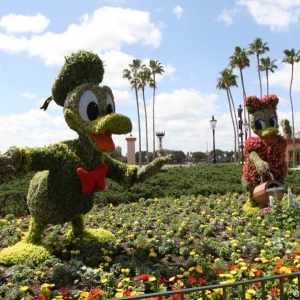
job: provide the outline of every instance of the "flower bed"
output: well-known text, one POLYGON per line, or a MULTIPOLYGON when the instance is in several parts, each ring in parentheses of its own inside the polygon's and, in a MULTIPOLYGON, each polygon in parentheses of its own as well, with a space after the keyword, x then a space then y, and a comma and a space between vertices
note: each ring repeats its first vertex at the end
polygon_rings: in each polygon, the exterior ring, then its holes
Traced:
MULTIPOLYGON (((142 199, 137 203, 121 204, 117 206, 109 205, 102 207, 95 207, 91 213, 85 217, 90 228, 103 228, 112 232, 116 237, 116 242, 106 245, 87 240, 68 240, 64 238, 69 225, 48 227, 45 240, 53 252, 53 256, 41 264, 35 265, 29 261, 22 265, 0 266, 1 283, 0 288, 0 295, 6 299, 67 299, 98 299, 119 298, 147 293, 239 281, 300 271, 300 247, 298 243, 300 234, 298 209, 288 203, 286 197, 280 202, 275 202, 274 207, 245 213, 243 207, 246 202, 246 195, 230 194, 223 196, 183 196, 179 198, 142 199)), ((0 220, 0 232, 1 248, 15 244, 28 229, 29 217, 16 218, 12 215, 0 220)), ((261 291, 259 284, 254 284, 247 289, 247 299, 260 299, 261 291)), ((277 283, 267 283, 268 299, 277 299, 279 288, 277 283)), ((222 289, 214 289, 206 294, 211 299, 221 299, 222 289)), ((284 283, 287 296, 296 286, 296 282, 287 279, 284 283)), ((239 299, 237 293, 233 289, 227 299, 239 299)), ((186 295, 191 299, 201 299, 199 295, 186 295)))

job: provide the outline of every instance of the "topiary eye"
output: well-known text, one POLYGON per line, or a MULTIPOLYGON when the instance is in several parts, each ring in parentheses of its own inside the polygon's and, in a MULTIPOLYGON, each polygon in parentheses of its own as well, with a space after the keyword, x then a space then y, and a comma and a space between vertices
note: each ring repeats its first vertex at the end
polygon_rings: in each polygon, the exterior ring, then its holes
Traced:
POLYGON ((265 121, 261 119, 259 119, 255 121, 255 128, 259 130, 264 130, 266 127, 265 121))
POLYGON ((110 94, 108 94, 107 97, 107 108, 106 113, 109 114, 110 114, 115 112, 115 108, 113 100, 110 94))
POLYGON ((89 122, 94 120, 97 119, 99 112, 98 104, 98 100, 93 91, 87 90, 82 95, 79 101, 78 110, 79 108, 79 113, 81 117, 84 121, 89 122))
POLYGON ((277 127, 277 119, 275 117, 271 117, 269 121, 270 122, 270 126, 273 127, 277 127))

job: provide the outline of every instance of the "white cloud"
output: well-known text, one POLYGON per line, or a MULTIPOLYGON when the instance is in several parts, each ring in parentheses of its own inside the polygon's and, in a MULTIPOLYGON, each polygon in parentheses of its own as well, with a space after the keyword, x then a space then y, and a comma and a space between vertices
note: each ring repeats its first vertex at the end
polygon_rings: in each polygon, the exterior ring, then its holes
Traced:
POLYGON ((35 98, 36 96, 36 94, 27 92, 23 92, 21 95, 22 97, 29 98, 35 98))
POLYGON ((162 93, 156 96, 156 118, 163 120, 171 120, 177 122, 180 120, 184 120, 190 122, 198 118, 202 117, 206 115, 210 115, 215 111, 216 105, 217 95, 213 94, 202 94, 198 91, 191 89, 188 90, 184 89, 179 89, 181 90, 176 90, 171 93, 162 93))
POLYGON ((133 94, 132 92, 124 91, 113 90, 114 98, 116 106, 117 113, 118 111, 118 106, 121 105, 136 105, 136 101, 133 99, 132 98, 133 94))
POLYGON ((14 52, 27 51, 30 56, 37 56, 43 59, 47 65, 61 65, 64 61, 64 56, 68 55, 72 52, 82 48, 99 53, 112 50, 119 51, 123 44, 134 44, 140 42, 145 46, 158 47, 161 42, 161 33, 160 28, 150 21, 150 16, 148 12, 139 11, 130 9, 125 9, 118 7, 104 7, 94 11, 92 15, 83 14, 80 24, 71 24, 64 32, 58 33, 54 33, 48 32, 42 35, 35 35, 29 38, 11 36, 0 34, 0 49, 9 52, 14 52), (60 45, 60 47, 49 47, 49 45, 60 45))
MULTIPOLYGON (((269 74, 269 86, 280 86, 284 88, 289 89, 290 87, 291 76, 292 72, 292 68, 290 64, 283 63, 281 69, 279 70, 275 70, 273 74, 269 74)), ((296 79, 300 78, 300 64, 298 63, 299 64, 294 64, 294 71, 293 76, 292 91, 300 91, 300 81, 296 79)))
POLYGON ((225 25, 228 26, 232 24, 233 22, 233 17, 237 14, 238 10, 237 8, 231 9, 224 8, 220 15, 215 19, 219 21, 223 21, 227 24, 225 25))
POLYGON ((10 14, 1 18, 0 21, 0 27, 2 27, 6 29, 6 31, 11 33, 13 32, 24 33, 28 32, 39 33, 45 30, 48 26, 50 22, 50 20, 46 18, 46 17, 39 13, 38 12, 35 16, 19 15, 14 14, 10 14))
POLYGON ((18 53, 25 50, 28 45, 28 41, 27 38, 23 37, 19 38, 12 36, 7 35, 0 33, 0 50, 2 50, 9 53, 18 53))
MULTIPOLYGON (((120 88, 129 87, 129 83, 127 79, 123 79, 123 70, 129 68, 129 64, 132 64, 132 62, 136 57, 126 54, 122 52, 113 50, 114 51, 109 51, 104 53, 100 58, 104 61, 105 67, 105 71, 103 83, 111 87, 120 88)), ((172 75, 177 71, 172 65, 168 64, 163 66, 165 72, 161 75, 156 75, 156 81, 160 81, 163 77, 172 75)), ((149 58, 146 58, 141 62, 147 66, 149 65, 149 58)))
POLYGON ((70 130, 66 124, 63 117, 52 117, 46 112, 36 109, 38 110, 31 110, 25 113, 17 115, 0 116, 0 133, 1 141, 0 150, 3 154, 10 146, 20 146, 27 147, 42 146, 57 142, 61 140, 74 139, 77 135, 74 131, 70 130))
POLYGON ((184 11, 182 7, 178 6, 177 5, 174 9, 173 7, 173 12, 179 20, 180 17, 181 18, 183 11, 184 11))
POLYGON ((298 0, 242 0, 236 0, 237 5, 246 7, 253 18, 259 25, 264 25, 268 26, 273 30, 285 30, 289 28, 293 24, 297 24, 300 19, 300 1, 298 0))

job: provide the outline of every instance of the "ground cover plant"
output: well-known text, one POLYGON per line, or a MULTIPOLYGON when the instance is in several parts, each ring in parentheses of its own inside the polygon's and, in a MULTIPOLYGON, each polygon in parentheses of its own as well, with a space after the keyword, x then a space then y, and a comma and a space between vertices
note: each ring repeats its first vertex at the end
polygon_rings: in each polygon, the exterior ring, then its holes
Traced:
MULTIPOLYGON (((136 201, 128 201, 121 199, 112 203, 107 203, 107 198, 96 204, 91 212, 85 216, 85 222, 89 228, 104 228, 115 235, 110 244, 78 239, 69 240, 64 237, 69 228, 68 224, 50 226, 44 236, 44 240, 52 251, 52 256, 41 262, 28 261, 22 264, 16 263, 12 266, 0 265, 0 295, 5 299, 98 299, 119 298, 165 290, 179 289, 251 279, 300 271, 300 235, 298 202, 300 198, 294 194, 293 203, 287 199, 287 194, 281 202, 275 200, 274 207, 245 212, 246 194, 235 192, 211 194, 204 190, 203 194, 183 194, 179 196, 149 197, 141 197, 136 201)), ((181 189, 192 182, 206 176, 209 180, 217 186, 224 184, 223 180, 226 168, 220 165, 222 176, 217 172, 218 168, 211 165, 211 170, 206 166, 194 168, 177 168, 163 172, 159 176, 168 177, 172 187, 183 180, 179 174, 184 174, 185 182, 181 189), (218 177, 222 178, 219 184, 218 177)), ((30 217, 25 213, 20 215, 7 214, 0 219, 0 249, 13 245, 21 239, 28 230, 30 217)), ((261 288, 259 284, 253 284, 247 288, 246 299, 261 299, 261 288)), ((278 299, 279 287, 276 283, 267 283, 268 299, 278 299)), ((290 299, 297 282, 287 279, 284 283, 286 299, 290 299)), ((209 299, 222 299, 222 288, 206 292, 209 299)), ((240 176, 241 169, 238 165, 235 172, 230 172, 233 165, 228 166, 228 175, 233 181, 240 176)), ((294 193, 292 182, 296 182, 297 174, 290 172, 287 181, 294 193)), ((228 299, 242 299, 238 290, 230 290, 228 299)), ((198 293, 186 295, 188 299, 201 299, 198 293)), ((164 189, 169 191, 167 183, 163 183, 164 189)))

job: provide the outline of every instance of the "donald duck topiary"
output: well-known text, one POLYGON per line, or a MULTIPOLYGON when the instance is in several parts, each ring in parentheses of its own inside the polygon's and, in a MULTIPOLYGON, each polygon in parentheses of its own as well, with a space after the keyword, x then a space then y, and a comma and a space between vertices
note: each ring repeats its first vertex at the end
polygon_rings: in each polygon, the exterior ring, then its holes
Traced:
POLYGON ((248 111, 251 116, 250 123, 251 128, 258 137, 251 137, 246 140, 244 146, 244 154, 247 160, 243 168, 243 174, 242 178, 243 184, 249 193, 250 206, 254 207, 258 205, 253 196, 254 189, 263 182, 269 180, 273 176, 278 182, 283 183, 287 175, 286 150, 287 146, 287 141, 291 136, 291 128, 288 120, 281 120, 280 123, 283 128, 284 136, 279 133, 279 127, 277 113, 276 111, 279 100, 276 95, 268 95, 261 99, 260 99, 255 96, 252 96, 245 98, 245 105, 248 111))
POLYGON ((0 263, 9 264, 19 263, 29 258, 36 262, 47 258, 51 253, 43 243, 42 235, 48 224, 63 224, 70 221, 71 229, 68 235, 72 238, 81 238, 86 237, 103 241, 110 241, 114 239, 114 235, 104 229, 86 229, 83 220, 83 215, 89 212, 93 206, 94 191, 105 190, 105 176, 117 182, 126 190, 136 183, 142 182, 158 172, 165 163, 169 161, 170 156, 160 157, 156 159, 144 168, 139 169, 135 166, 122 163, 111 158, 107 153, 115 149, 111 134, 126 134, 131 132, 132 126, 129 118, 115 112, 115 105, 113 93, 108 86, 99 86, 103 79, 104 69, 103 63, 99 56, 91 52, 83 51, 77 51, 66 58, 62 68, 52 87, 52 96, 47 99, 42 107, 45 111, 53 99, 58 105, 63 107, 64 118, 69 127, 78 133, 78 139, 55 143, 49 146, 33 148, 11 147, 0 158, 0 182, 6 181, 23 176, 27 173, 33 171, 37 172, 31 181, 28 192, 27 202, 31 217, 29 231, 19 243, 0 252, 0 263))

